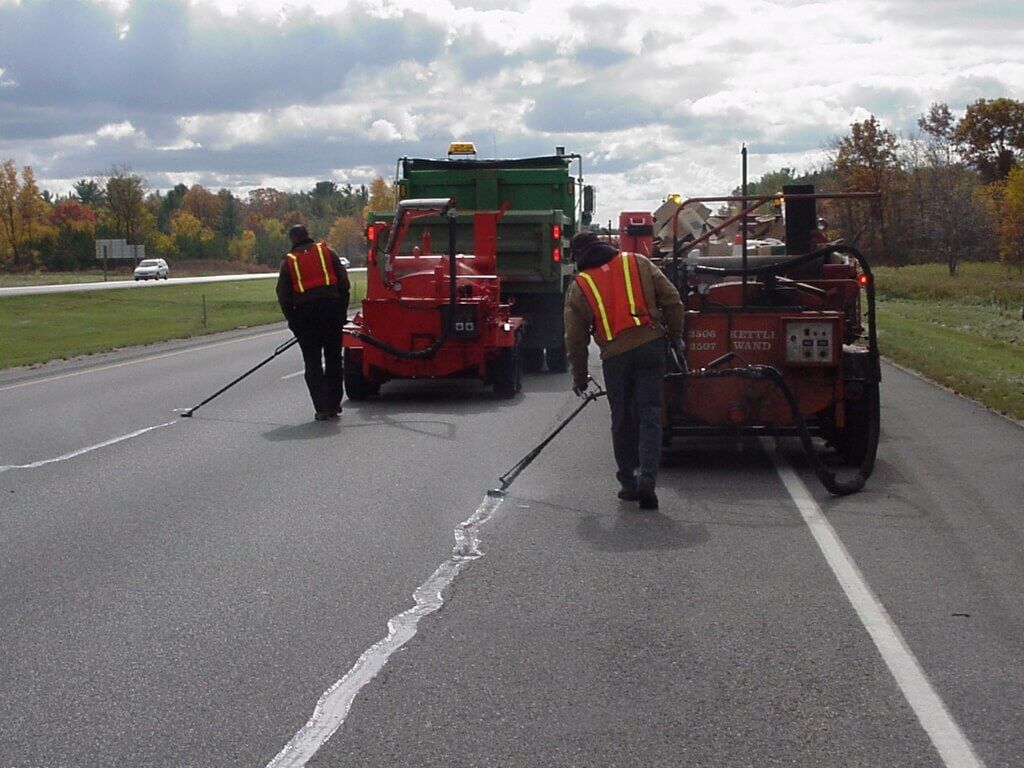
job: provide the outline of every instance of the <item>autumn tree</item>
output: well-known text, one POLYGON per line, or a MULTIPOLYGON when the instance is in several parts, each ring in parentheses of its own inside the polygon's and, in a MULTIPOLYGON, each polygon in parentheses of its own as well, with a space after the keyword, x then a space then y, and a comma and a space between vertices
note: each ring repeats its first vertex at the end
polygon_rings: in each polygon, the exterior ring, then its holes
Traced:
POLYGON ((862 236, 870 242, 872 248, 881 252, 888 263, 893 263, 895 255, 901 252, 899 238, 892 235, 899 230, 901 222, 899 199, 904 181, 898 153, 898 140, 895 134, 881 126, 876 117, 872 116, 868 119, 851 125, 850 134, 833 143, 833 163, 839 187, 845 191, 881 191, 883 199, 869 205, 853 203, 837 206, 841 221, 841 229, 852 234, 855 241, 862 236))
POLYGON ((368 201, 362 212, 364 220, 370 212, 394 212, 397 199, 397 190, 395 185, 378 176, 370 185, 368 201))
POLYGON ((1006 178, 1014 164, 1024 157, 1024 102, 1006 98, 987 100, 983 98, 968 106, 964 116, 956 127, 953 137, 968 163, 977 169, 986 183, 1006 178))
POLYGON ((275 218, 281 214, 288 202, 288 195, 273 188, 258 188, 250 191, 248 195, 248 207, 251 213, 256 214, 262 218, 275 218))
POLYGON ((35 245, 40 234, 40 229, 44 224, 44 218, 48 212, 47 204, 41 195, 31 166, 25 165, 22 171, 22 180, 21 187, 18 193, 17 204, 23 227, 25 244, 30 249, 35 245))
POLYGON ((1024 167, 1016 166, 1011 169, 1006 179, 988 185, 987 191, 992 210, 997 222, 998 248, 1001 261, 1009 267, 1015 267, 1024 274, 1024 167))
POLYGON ((979 178, 958 159, 955 142, 956 120, 948 106, 942 102, 932 104, 928 112, 919 117, 918 125, 925 137, 924 150, 914 174, 915 188, 911 203, 917 214, 915 219, 921 245, 928 253, 940 255, 947 266, 950 276, 955 276, 960 261, 966 258, 980 256, 989 238, 979 236, 988 231, 988 214, 978 195, 979 178))
POLYGON ((142 177, 131 173, 130 168, 113 168, 105 184, 106 207, 109 217, 111 228, 116 237, 125 239, 129 244, 141 242, 146 233, 146 226, 150 215, 145 205, 145 183, 142 177))
POLYGON ((184 194, 181 206, 182 210, 190 214, 200 221, 204 227, 213 230, 216 226, 222 203, 221 198, 200 185, 195 184, 184 194))
POLYGON ((256 258, 256 234, 250 230, 243 230, 241 234, 231 240, 228 245, 228 255, 230 260, 235 262, 247 264, 255 262, 256 258))
POLYGON ((365 246, 364 223, 360 217, 352 215, 344 215, 336 218, 328 235, 328 242, 339 255, 347 258, 354 264, 363 264, 365 260, 365 246))
POLYGON ((23 239, 23 227, 18 203, 21 187, 13 159, 7 159, 0 167, 0 235, 5 251, 11 255, 13 266, 20 266, 21 260, 21 247, 23 239))
POLYGON ((94 257, 94 242, 96 223, 96 215, 92 208, 73 198, 58 201, 50 215, 50 221, 56 229, 56 242, 52 252, 43 254, 43 260, 48 269, 78 269, 90 262, 94 257))

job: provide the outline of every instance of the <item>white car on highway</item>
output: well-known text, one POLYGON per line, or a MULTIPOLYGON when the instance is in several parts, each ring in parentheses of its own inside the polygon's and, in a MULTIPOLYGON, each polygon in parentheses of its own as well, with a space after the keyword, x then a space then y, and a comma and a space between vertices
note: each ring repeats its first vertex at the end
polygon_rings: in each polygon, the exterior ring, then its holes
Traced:
POLYGON ((141 280, 152 279, 157 280, 161 278, 168 279, 169 273, 169 269, 167 263, 164 259, 146 259, 141 261, 134 271, 134 278, 136 281, 141 280))

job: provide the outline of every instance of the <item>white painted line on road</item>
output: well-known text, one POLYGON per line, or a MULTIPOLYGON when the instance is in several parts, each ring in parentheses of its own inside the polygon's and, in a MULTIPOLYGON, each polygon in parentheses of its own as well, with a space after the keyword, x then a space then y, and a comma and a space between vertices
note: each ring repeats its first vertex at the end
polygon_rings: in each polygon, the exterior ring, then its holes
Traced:
POLYGON ((499 498, 486 497, 475 512, 455 530, 455 544, 452 553, 414 593, 415 605, 388 621, 388 635, 364 652, 349 671, 320 697, 310 718, 269 764, 267 768, 302 768, 343 724, 358 692, 381 671, 391 656, 415 635, 420 619, 439 609, 443 603, 442 593, 455 579, 468 563, 481 557, 483 553, 479 550, 479 529, 495 512, 501 502, 499 498))
POLYGON ((899 629, 865 578, 811 493, 796 473, 775 451, 768 447, 776 470, 851 604, 947 768, 981 768, 983 764, 973 747, 932 685, 899 629))
POLYGON ((290 379, 304 374, 305 372, 304 370, 300 370, 295 372, 281 377, 283 381, 284 380, 290 379))
POLYGON ((87 453, 122 442, 155 430, 175 424, 176 420, 148 427, 117 437, 53 458, 38 461, 22 465, 0 465, 0 473, 11 470, 22 469, 32 469, 72 459, 87 453))
POLYGON ((153 355, 112 364, 78 370, 53 376, 0 387, 0 392, 61 380, 87 374, 100 372, 185 354, 189 353, 266 337, 272 335, 287 332, 287 328, 263 333, 197 346, 175 351, 153 355))

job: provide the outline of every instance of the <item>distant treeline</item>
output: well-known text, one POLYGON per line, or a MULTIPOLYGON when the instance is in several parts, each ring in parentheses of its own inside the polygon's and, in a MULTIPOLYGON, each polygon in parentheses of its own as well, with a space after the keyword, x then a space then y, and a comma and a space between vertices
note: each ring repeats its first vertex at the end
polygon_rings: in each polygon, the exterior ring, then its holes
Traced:
POLYGON ((0 271, 77 270, 95 266, 95 238, 123 238, 133 244, 145 244, 147 256, 181 259, 228 260, 242 264, 262 264, 277 266, 289 246, 286 230, 295 223, 305 224, 315 236, 325 237, 337 251, 355 264, 364 260, 363 223, 368 210, 393 210, 393 186, 381 178, 357 187, 321 180, 309 191, 290 193, 270 188, 253 189, 243 198, 224 188, 214 192, 199 185, 178 185, 166 192, 149 191, 146 179, 126 168, 114 168, 104 177, 80 179, 66 196, 39 190, 32 167, 24 166, 19 174, 13 159, 0 166, 0 271))
POLYGON ((1006 98, 976 100, 958 120, 946 103, 936 103, 916 121, 920 131, 911 136, 899 136, 881 126, 875 117, 852 124, 849 133, 830 142, 825 166, 800 175, 790 167, 766 174, 748 188, 750 194, 775 194, 786 184, 814 183, 818 191, 882 191, 881 204, 837 203, 819 205, 819 214, 830 223, 829 237, 841 237, 874 255, 881 263, 896 266, 912 263, 944 262, 952 276, 961 260, 982 261, 998 260, 1021 271, 1024 265, 1024 103, 1006 98))

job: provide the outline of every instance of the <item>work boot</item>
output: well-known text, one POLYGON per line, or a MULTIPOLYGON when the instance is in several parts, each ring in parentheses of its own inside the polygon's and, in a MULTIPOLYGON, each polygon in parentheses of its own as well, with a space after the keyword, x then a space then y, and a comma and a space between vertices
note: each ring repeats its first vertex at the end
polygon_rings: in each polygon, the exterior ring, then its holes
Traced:
POLYGON ((639 496, 638 491, 635 487, 623 487, 618 491, 617 496, 620 500, 632 502, 637 500, 639 496))
POLYGON ((326 421, 331 418, 331 414, 327 412, 319 412, 319 411, 315 413, 314 419, 317 421, 326 421))
POLYGON ((639 508, 642 510, 657 510, 659 506, 658 498, 654 490, 650 489, 651 490, 639 490, 637 495, 639 502, 639 508))
POLYGON ((642 473, 639 478, 638 483, 638 492, 639 508, 642 510, 655 510, 659 508, 658 499, 654 489, 655 487, 654 476, 642 473))

